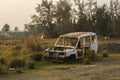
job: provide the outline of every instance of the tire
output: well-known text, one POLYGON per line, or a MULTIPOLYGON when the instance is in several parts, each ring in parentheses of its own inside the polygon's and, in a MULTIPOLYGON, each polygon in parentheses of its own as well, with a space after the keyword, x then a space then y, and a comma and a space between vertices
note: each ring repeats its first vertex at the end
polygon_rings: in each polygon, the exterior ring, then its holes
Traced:
POLYGON ((76 56, 74 55, 70 55, 72 56, 68 57, 66 62, 69 64, 74 63, 76 63, 76 56))

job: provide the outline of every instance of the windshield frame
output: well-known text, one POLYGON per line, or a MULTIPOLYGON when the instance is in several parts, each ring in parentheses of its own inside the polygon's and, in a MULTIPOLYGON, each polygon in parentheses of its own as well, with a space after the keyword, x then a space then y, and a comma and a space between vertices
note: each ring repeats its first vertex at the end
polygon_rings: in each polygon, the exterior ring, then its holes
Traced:
MULTIPOLYGON (((68 48, 76 48, 77 45, 78 43, 79 38, 76 38, 76 37, 63 37, 63 36, 62 37, 61 36, 57 39, 57 41, 55 42, 55 46, 57 46, 57 47, 68 47, 68 48), (67 39, 68 38, 68 39, 71 39, 73 38, 76 39, 76 41, 74 46, 71 46, 71 45, 65 45, 65 38, 67 39), (59 40, 62 38, 63 38, 63 43, 61 44, 60 45, 58 44, 59 40)), ((71 43, 69 42, 69 43, 71 43)), ((69 40, 70 41, 70 40, 69 40)))

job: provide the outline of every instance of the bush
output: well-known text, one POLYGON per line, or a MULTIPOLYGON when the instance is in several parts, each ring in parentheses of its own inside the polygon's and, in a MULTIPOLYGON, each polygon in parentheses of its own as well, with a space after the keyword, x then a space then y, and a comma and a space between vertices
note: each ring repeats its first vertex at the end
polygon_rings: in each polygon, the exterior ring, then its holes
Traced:
POLYGON ((26 48, 22 48, 24 49, 21 49, 20 53, 24 54, 25 55, 30 53, 30 51, 26 48))
POLYGON ((3 65, 5 64, 5 59, 2 57, 0 57, 0 64, 3 65))
POLYGON ((30 57, 32 60, 37 62, 42 60, 42 55, 43 57, 42 53, 34 53, 30 55, 30 57))
POLYGON ((28 62, 27 64, 27 68, 30 69, 35 69, 35 63, 31 61, 32 62, 28 62))
POLYGON ((91 60, 91 61, 95 61, 96 59, 96 55, 94 51, 92 50, 86 50, 86 52, 85 57, 91 60))
POLYGON ((10 48, 10 49, 4 52, 5 53, 1 55, 5 57, 5 59, 7 59, 12 57, 16 57, 22 55, 19 53, 21 52, 17 50, 13 50, 13 48, 10 48))
POLYGON ((6 66, 0 64, 0 74, 2 74, 6 73, 7 69, 6 66))
POLYGON ((18 67, 17 67, 15 71, 17 73, 22 73, 23 71, 23 69, 18 67))
POLYGON ((105 50, 102 52, 102 56, 105 58, 108 57, 108 53, 107 50, 105 50))
POLYGON ((13 50, 15 50, 19 51, 23 48, 19 45, 17 45, 13 47, 13 50))
POLYGON ((0 74, 4 73, 3 72, 2 69, 3 71, 1 64, 0 67, 0 74))
POLYGON ((26 38, 24 42, 25 45, 30 51, 34 52, 38 52, 42 50, 42 47, 41 47, 39 39, 35 39, 37 38, 35 36, 31 36, 31 37, 26 38))
POLYGON ((91 64, 91 60, 88 58, 84 58, 83 61, 84 64, 91 64))
POLYGON ((25 66, 25 61, 21 59, 18 58, 14 58, 9 61, 8 62, 8 67, 13 68, 17 68, 17 67, 21 68, 25 66))

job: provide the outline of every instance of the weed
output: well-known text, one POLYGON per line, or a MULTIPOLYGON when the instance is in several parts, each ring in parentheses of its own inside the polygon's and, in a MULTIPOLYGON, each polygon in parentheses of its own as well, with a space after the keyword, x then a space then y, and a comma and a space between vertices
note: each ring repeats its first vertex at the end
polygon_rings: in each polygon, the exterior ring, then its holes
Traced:
POLYGON ((35 63, 31 61, 29 62, 27 62, 27 68, 30 69, 35 69, 35 63))
POLYGON ((32 60, 37 62, 42 60, 43 57, 41 56, 43 56, 42 53, 32 53, 30 56, 30 57, 32 60))
POLYGON ((23 71, 23 69, 18 67, 15 69, 16 74, 17 73, 22 73, 23 71))
POLYGON ((5 64, 5 61, 4 57, 0 57, 0 64, 3 65, 5 64))
POLYGON ((105 58, 109 57, 108 56, 108 54, 107 50, 105 50, 102 52, 102 56, 105 58))
POLYGON ((91 60, 88 58, 84 58, 83 61, 83 63, 88 65, 91 64, 91 60))
POLYGON ((37 39, 33 37, 29 37, 25 39, 24 43, 27 48, 31 51, 34 52, 38 52, 42 50, 40 43, 41 42, 37 39))
POLYGON ((25 61, 22 59, 16 58, 14 58, 8 61, 8 67, 13 68, 15 68, 20 67, 20 68, 25 66, 25 61))
POLYGON ((86 52, 85 57, 91 60, 91 61, 95 61, 96 59, 96 55, 94 51, 92 50, 86 50, 86 52))

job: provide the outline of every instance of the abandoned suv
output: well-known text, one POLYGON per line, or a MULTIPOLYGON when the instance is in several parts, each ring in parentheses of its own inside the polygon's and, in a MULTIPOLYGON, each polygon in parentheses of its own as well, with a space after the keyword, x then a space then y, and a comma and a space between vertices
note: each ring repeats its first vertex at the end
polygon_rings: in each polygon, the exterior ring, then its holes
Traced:
POLYGON ((70 33, 62 35, 59 36, 54 46, 54 47, 46 49, 45 51, 46 53, 44 56, 45 60, 49 60, 55 62, 70 62, 78 59, 78 60, 84 57, 85 55, 85 51, 88 49, 92 50, 96 53, 97 53, 98 47, 98 45, 96 33, 90 32, 72 32, 74 33, 70 33))

